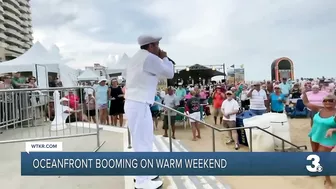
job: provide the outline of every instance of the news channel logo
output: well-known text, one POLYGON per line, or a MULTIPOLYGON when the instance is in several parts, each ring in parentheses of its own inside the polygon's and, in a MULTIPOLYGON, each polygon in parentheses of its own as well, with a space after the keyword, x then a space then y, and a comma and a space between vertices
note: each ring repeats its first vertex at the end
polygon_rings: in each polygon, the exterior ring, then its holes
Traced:
POLYGON ((308 155, 306 159, 310 162, 310 164, 306 166, 307 171, 309 171, 311 173, 319 173, 323 171, 323 167, 320 163, 320 159, 321 160, 319 156, 315 154, 310 154, 312 155, 308 155))

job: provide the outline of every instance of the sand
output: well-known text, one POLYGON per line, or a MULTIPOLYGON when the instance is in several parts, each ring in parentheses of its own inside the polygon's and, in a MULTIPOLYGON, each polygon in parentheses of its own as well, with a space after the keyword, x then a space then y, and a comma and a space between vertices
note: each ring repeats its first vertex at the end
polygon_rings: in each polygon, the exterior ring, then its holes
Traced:
MULTIPOLYGON (((288 177, 282 176, 265 176, 261 177, 255 176, 222 176, 220 177, 216 177, 224 183, 230 185, 232 189, 251 189, 255 188, 260 189, 303 189, 301 188, 310 189, 324 189, 324 177, 292 176, 288 177)), ((202 125, 201 130, 202 139, 197 141, 192 141, 192 136, 190 128, 184 129, 182 125, 178 124, 182 126, 177 126, 176 134, 176 138, 182 141, 189 151, 198 152, 205 152, 212 151, 212 130, 209 128, 202 125)), ((289 119, 291 131, 291 139, 294 144, 299 145, 308 145, 308 151, 311 151, 309 140, 307 136, 310 129, 310 119, 289 119)), ((220 133, 216 132, 215 138, 216 142, 216 152, 228 151, 237 152, 232 145, 226 145, 227 137, 227 133, 220 133)), ((163 135, 162 125, 161 127, 162 121, 160 121, 159 129, 154 132, 158 135, 163 135)), ((205 122, 209 123, 214 125, 213 117, 210 116, 205 119, 205 122)), ((241 147, 240 151, 248 151, 248 147, 241 147)), ((336 188, 336 177, 332 177, 332 179, 336 188)), ((220 127, 219 125, 216 126, 220 127)))

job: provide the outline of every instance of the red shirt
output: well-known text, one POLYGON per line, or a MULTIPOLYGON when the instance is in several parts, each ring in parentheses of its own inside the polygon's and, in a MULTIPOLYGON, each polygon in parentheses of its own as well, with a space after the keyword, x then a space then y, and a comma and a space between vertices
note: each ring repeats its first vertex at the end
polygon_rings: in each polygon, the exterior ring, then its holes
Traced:
POLYGON ((214 94, 213 103, 214 108, 221 108, 221 106, 224 100, 224 97, 221 95, 224 93, 219 93, 217 92, 214 94))
POLYGON ((66 95, 65 98, 69 99, 69 104, 70 108, 74 109, 75 111, 78 107, 79 97, 77 95, 71 94, 70 95, 66 95))

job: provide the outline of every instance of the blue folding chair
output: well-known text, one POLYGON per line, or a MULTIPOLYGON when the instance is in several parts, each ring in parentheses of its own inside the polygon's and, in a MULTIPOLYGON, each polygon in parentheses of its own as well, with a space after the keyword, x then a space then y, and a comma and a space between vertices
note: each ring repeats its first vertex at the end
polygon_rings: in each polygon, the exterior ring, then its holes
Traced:
POLYGON ((289 118, 300 118, 307 117, 309 113, 309 112, 305 105, 304 104, 302 99, 298 99, 296 103, 296 105, 292 112, 291 112, 289 116, 291 117, 289 118))

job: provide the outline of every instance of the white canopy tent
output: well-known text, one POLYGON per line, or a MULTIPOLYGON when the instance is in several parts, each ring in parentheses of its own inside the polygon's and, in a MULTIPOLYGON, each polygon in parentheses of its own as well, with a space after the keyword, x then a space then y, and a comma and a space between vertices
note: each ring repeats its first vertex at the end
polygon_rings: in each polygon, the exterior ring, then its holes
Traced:
POLYGON ((99 80, 100 77, 94 72, 92 70, 88 69, 87 68, 84 72, 77 77, 78 81, 95 81, 99 80))
POLYGON ((111 65, 111 67, 108 67, 108 74, 119 74, 123 75, 124 71, 125 72, 127 65, 130 60, 130 58, 125 52, 121 57, 115 64, 111 65))
POLYGON ((64 59, 63 61, 59 53, 55 51, 55 47, 49 51, 39 42, 36 42, 29 50, 20 56, 12 60, 0 63, 0 73, 23 72, 32 72, 33 76, 37 77, 38 81, 38 85, 40 88, 44 88, 48 87, 48 72, 58 73, 62 82, 65 87, 71 87, 76 86, 76 78, 78 74, 77 70, 73 69, 66 65, 64 59))
POLYGON ((104 63, 108 69, 111 68, 117 63, 118 59, 118 55, 111 55, 111 54, 103 61, 104 63))

